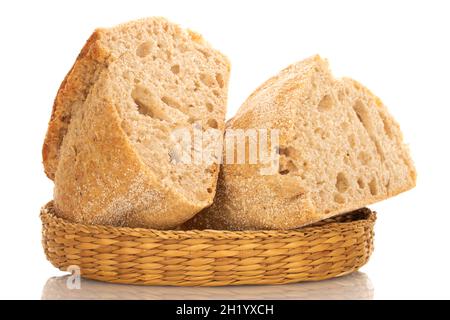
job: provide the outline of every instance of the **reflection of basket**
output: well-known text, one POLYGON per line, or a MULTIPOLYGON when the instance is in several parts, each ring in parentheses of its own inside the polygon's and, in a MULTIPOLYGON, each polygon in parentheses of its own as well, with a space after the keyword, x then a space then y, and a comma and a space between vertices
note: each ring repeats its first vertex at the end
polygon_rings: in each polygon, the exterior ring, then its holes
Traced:
POLYGON ((366 208, 297 230, 275 231, 223 231, 215 230, 163 231, 147 229, 75 224, 55 216, 52 201, 40 210, 43 227, 43 244, 47 257, 55 267, 65 271, 69 265, 79 265, 83 277, 101 281, 147 285, 213 286, 251 284, 278 284, 325 279, 347 274, 358 269, 367 262, 373 248, 373 228, 376 214, 366 208))
POLYGON ((70 300, 74 299, 91 300, 204 300, 212 299, 219 300, 235 299, 240 300, 258 299, 279 300, 295 299, 322 300, 350 300, 373 299, 374 291, 371 281, 364 273, 355 272, 345 276, 322 281, 306 282, 299 284, 271 285, 261 286, 257 285, 212 287, 182 287, 164 286, 152 287, 107 283, 89 280, 81 279, 79 289, 73 289, 73 280, 71 276, 55 277, 48 279, 42 293, 42 300, 70 300), (70 290, 67 284, 71 284, 70 290))

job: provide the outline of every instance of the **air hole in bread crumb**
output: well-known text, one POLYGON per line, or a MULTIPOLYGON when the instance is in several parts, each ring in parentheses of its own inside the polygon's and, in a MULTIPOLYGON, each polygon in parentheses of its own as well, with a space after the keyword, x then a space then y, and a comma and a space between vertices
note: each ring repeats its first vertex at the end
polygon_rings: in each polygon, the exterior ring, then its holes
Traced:
POLYGON ((296 149, 292 147, 288 147, 280 146, 279 149, 279 155, 283 155, 287 157, 295 157, 297 152, 296 153, 296 149))
POLYGON ((322 140, 325 140, 327 136, 326 132, 321 128, 316 128, 314 131, 315 134, 319 136, 322 140))
POLYGON ((391 183, 390 178, 388 178, 388 180, 385 184, 386 189, 389 190, 390 186, 390 181, 391 183))
POLYGON ((211 56, 211 54, 205 50, 200 49, 196 49, 207 59, 211 56))
POLYGON ((172 73, 177 74, 180 72, 180 67, 177 63, 175 66, 174 64, 171 68, 172 73))
POLYGON ((201 73, 200 75, 200 79, 203 84, 209 87, 213 87, 215 83, 214 78, 209 74, 205 73, 201 73))
POLYGON ((213 94, 217 97, 221 96, 220 95, 220 92, 217 90, 213 90, 213 94))
POLYGON ((212 188, 208 187, 207 190, 208 193, 212 193, 212 188))
POLYGON ((336 189, 341 193, 342 193, 346 192, 349 187, 349 183, 347 178, 345 174, 343 172, 339 172, 336 179, 336 189))
POLYGON ((210 167, 205 168, 204 172, 208 174, 214 173, 215 172, 215 168, 214 166, 210 166, 210 167))
POLYGON ((343 204, 345 203, 345 198, 340 194, 338 193, 334 195, 334 200, 336 203, 343 204))
POLYGON ((377 183, 375 178, 374 178, 368 183, 371 195, 375 196, 376 195, 378 194, 378 188, 377 183))
POLYGON ((197 120, 199 120, 194 117, 189 117, 188 122, 188 123, 192 124, 196 122, 197 120))
POLYGON ((376 150, 379 156, 380 156, 380 160, 383 162, 385 161, 385 156, 381 145, 379 141, 375 141, 374 143, 375 143, 376 150))
POLYGON ((355 89, 360 90, 361 89, 361 85, 355 81, 353 81, 353 85, 355 89))
POLYGON ((206 102, 206 107, 208 111, 208 112, 212 112, 214 108, 213 104, 212 104, 208 102, 207 104, 206 102))
POLYGON ((166 118, 164 111, 159 107, 159 104, 155 97, 149 89, 140 85, 136 85, 132 91, 131 96, 137 107, 138 112, 144 115, 156 118, 162 120, 166 118))
POLYGON ((71 119, 71 115, 70 114, 67 114, 60 116, 60 121, 66 124, 69 124, 71 119))
POLYGON ((127 70, 128 71, 124 71, 122 74, 122 77, 125 79, 130 81, 133 77, 133 73, 131 71, 127 70))
POLYGON ((354 148, 356 145, 356 138, 354 134, 350 134, 348 137, 348 140, 350 147, 354 148))
POLYGON ((379 112, 379 114, 383 122, 384 130, 387 136, 392 140, 394 139, 394 133, 393 131, 391 122, 383 112, 379 112))
POLYGON ((318 109, 321 111, 326 111, 330 110, 333 106, 333 100, 331 96, 332 95, 325 95, 321 100, 318 105, 318 109))
POLYGON ((147 56, 151 51, 152 45, 152 43, 148 41, 149 42, 145 42, 139 45, 136 50, 136 54, 137 56, 142 58, 147 56))
POLYGON ((161 99, 164 103, 170 107, 179 109, 180 107, 180 103, 175 99, 171 97, 167 96, 163 96, 161 99))
POLYGON ((218 122, 214 119, 210 119, 207 121, 207 125, 212 128, 217 129, 218 127, 218 122))
POLYGON ((369 136, 373 136, 374 130, 369 111, 366 106, 362 101, 358 99, 355 103, 354 102, 353 108, 359 120, 366 130, 368 132, 369 136))
POLYGON ((362 178, 358 178, 357 181, 358 186, 360 189, 364 189, 365 185, 364 186, 364 182, 362 178))
POLYGON ((358 156, 359 161, 364 165, 368 165, 370 163, 371 159, 371 155, 368 153, 363 151, 359 153, 358 156))
POLYGON ((294 173, 298 171, 298 169, 292 160, 287 160, 285 156, 281 156, 283 157, 280 157, 279 168, 279 174, 284 175, 286 175, 290 173, 294 173))
POLYGON ((220 88, 223 88, 224 86, 224 82, 222 74, 218 73, 216 73, 216 80, 220 88))

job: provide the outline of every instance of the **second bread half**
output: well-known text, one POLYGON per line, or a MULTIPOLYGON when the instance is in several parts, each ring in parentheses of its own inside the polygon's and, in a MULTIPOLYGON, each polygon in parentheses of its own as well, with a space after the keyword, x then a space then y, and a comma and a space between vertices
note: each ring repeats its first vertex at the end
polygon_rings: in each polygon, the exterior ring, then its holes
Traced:
POLYGON ((315 56, 290 66, 260 86, 246 101, 237 112, 236 116, 227 123, 227 131, 255 129, 279 130, 279 165, 272 174, 261 174, 261 168, 268 166, 259 162, 254 164, 247 163, 248 153, 245 164, 224 164, 220 173, 217 193, 213 205, 200 213, 183 226, 183 228, 208 229, 286 229, 299 227, 333 216, 358 209, 415 187, 416 172, 407 148, 404 144, 399 126, 380 99, 359 83, 351 79, 335 79, 330 72, 327 61, 315 56))

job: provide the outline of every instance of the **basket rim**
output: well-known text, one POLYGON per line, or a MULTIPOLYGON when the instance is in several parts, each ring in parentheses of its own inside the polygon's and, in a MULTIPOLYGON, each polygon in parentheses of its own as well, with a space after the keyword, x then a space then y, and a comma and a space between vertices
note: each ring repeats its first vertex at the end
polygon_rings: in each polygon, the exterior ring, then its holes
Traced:
POLYGON ((238 230, 240 231, 204 229, 206 230, 162 230, 141 228, 121 227, 102 225, 91 225, 69 221, 58 216, 54 209, 53 199, 41 208, 40 217, 45 224, 55 224, 66 229, 70 229, 75 228, 87 234, 107 234, 122 235, 138 237, 157 237, 163 239, 196 239, 200 238, 223 239, 248 239, 257 238, 261 239, 270 238, 285 238, 289 236, 298 237, 307 237, 314 234, 326 232, 333 232, 337 231, 342 232, 353 230, 359 226, 366 227, 367 223, 374 224, 376 220, 376 212, 366 208, 362 208, 356 211, 344 214, 341 216, 349 216, 351 221, 335 221, 331 218, 325 220, 316 225, 310 225, 296 229, 282 230, 238 230), (327 225, 324 229, 324 221, 327 225))

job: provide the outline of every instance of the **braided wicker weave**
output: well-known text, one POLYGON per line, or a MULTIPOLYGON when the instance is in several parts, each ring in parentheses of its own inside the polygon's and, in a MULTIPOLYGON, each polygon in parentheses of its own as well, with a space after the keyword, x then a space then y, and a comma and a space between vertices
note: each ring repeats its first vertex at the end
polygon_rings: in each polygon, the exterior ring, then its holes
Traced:
POLYGON ((65 270, 72 265, 79 266, 83 277, 108 282, 147 285, 214 286, 252 284, 278 284, 325 279, 343 275, 355 271, 367 262, 373 249, 373 231, 376 215, 366 208, 296 230, 276 231, 223 231, 215 230, 163 231, 147 229, 78 224, 66 221, 56 216, 53 209, 53 203, 50 202, 40 210, 43 227, 43 245, 48 260, 57 268, 65 270))

